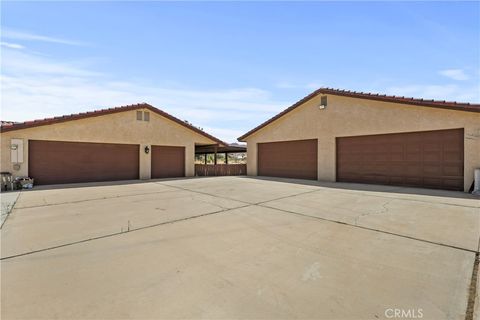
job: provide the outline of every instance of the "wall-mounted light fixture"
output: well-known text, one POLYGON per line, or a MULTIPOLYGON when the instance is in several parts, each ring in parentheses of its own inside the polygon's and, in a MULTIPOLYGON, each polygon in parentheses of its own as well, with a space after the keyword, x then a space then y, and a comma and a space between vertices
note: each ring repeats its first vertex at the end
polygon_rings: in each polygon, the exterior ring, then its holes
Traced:
POLYGON ((10 144, 11 153, 10 158, 12 164, 19 163, 23 163, 23 152, 24 146, 23 139, 17 139, 13 138, 15 139, 11 139, 10 144))
POLYGON ((148 154, 150 150, 149 146, 145 146, 144 151, 147 155, 148 154))

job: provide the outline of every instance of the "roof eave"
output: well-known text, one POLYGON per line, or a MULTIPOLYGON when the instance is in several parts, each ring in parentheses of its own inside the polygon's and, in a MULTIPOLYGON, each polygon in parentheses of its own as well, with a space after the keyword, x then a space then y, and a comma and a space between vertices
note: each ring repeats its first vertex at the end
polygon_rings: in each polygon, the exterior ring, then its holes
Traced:
POLYGON ((43 126, 53 125, 55 124, 95 117, 113 114, 116 113, 141 109, 148 109, 153 112, 201 135, 220 145, 225 146, 229 144, 195 127, 147 103, 142 103, 140 104, 132 105, 87 112, 76 114, 69 116, 64 116, 45 119, 21 123, 0 127, 0 131, 1 133, 26 129, 43 126))
POLYGON ((327 94, 353 98, 380 101, 401 104, 413 105, 423 107, 427 107, 444 109, 467 112, 480 112, 480 104, 457 103, 453 102, 450 103, 432 100, 431 101, 427 100, 401 97, 373 94, 369 94, 329 88, 320 88, 300 100, 291 106, 246 133, 238 138, 236 139, 240 142, 246 142, 246 138, 266 127, 271 123, 277 120, 320 94, 327 94))

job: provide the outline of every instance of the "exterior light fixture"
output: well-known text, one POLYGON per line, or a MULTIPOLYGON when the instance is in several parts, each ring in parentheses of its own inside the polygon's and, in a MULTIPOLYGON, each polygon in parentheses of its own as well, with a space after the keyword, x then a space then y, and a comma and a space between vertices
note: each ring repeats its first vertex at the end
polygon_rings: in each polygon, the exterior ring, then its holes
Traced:
POLYGON ((145 146, 144 151, 147 155, 148 154, 150 150, 149 146, 145 146))
POLYGON ((325 109, 327 106, 327 96, 321 96, 321 102, 319 108, 320 109, 325 109))

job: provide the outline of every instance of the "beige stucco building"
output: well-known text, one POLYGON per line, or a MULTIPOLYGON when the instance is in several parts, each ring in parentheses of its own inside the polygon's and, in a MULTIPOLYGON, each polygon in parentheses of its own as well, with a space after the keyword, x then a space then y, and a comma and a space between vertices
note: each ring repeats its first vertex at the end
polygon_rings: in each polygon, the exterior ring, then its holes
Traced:
POLYGON ((475 168, 480 168, 480 105, 376 95, 324 88, 314 92, 281 113, 240 137, 239 141, 247 142, 248 150, 247 169, 248 175, 258 175, 317 179, 323 181, 344 181, 427 187, 468 191, 472 186, 475 168))
POLYGON ((38 183, 42 184, 129 179, 144 179, 179 176, 194 176, 194 163, 195 145, 223 145, 222 141, 189 124, 147 104, 134 105, 54 118, 2 126, 1 133, 1 172, 10 172, 15 176, 30 176, 37 179, 38 183))

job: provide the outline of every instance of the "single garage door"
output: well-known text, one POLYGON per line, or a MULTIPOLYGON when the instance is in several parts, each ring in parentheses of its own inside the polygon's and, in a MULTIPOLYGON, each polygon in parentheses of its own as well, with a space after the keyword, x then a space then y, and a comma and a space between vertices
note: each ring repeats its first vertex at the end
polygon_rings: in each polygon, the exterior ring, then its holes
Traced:
POLYGON ((139 179, 139 145, 121 144, 93 143, 73 142, 51 141, 29 140, 28 145, 28 157, 29 175, 35 179, 35 184, 56 184, 86 182, 106 181, 139 179))
POLYGON ((263 176, 280 177, 289 178, 308 179, 317 180, 317 153, 318 143, 316 138, 309 140, 286 141, 266 143, 258 143, 258 156, 257 160, 258 170, 258 175, 263 176))
POLYGON ((337 181, 407 186, 456 190, 463 190, 464 160, 464 136, 463 129, 456 129, 452 130, 446 130, 363 136, 337 138, 337 181))
POLYGON ((152 178, 185 177, 185 147, 169 146, 152 146, 151 165, 151 174, 152 178))

